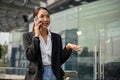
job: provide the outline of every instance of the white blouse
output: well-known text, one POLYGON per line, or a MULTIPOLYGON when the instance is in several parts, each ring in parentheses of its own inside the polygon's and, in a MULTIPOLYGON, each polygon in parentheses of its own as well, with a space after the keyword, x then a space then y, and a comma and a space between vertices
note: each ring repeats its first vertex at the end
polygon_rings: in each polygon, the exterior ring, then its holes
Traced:
POLYGON ((51 65, 51 60, 52 46, 51 38, 51 34, 48 30, 47 41, 47 42, 46 44, 42 36, 40 34, 39 40, 40 38, 40 46, 42 58, 43 65, 51 65))

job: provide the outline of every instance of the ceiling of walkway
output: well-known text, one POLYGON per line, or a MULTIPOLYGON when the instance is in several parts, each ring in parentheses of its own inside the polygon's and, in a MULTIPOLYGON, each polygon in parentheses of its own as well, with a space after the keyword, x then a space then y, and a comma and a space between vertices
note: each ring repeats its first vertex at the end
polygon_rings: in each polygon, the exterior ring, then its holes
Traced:
POLYGON ((27 26, 28 24, 24 21, 23 16, 23 15, 27 15, 31 13, 32 13, 33 10, 37 7, 42 6, 47 7, 50 12, 50 14, 51 14, 67 9, 80 5, 89 4, 87 3, 93 2, 98 0, 0 0, 0 32, 3 31, 1 32, 17 31, 27 31, 28 27, 27 26))

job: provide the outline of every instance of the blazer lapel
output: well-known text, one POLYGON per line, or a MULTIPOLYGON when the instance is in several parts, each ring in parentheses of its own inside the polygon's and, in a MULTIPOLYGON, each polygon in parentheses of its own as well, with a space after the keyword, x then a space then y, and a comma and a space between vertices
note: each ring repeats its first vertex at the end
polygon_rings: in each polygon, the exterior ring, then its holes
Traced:
POLYGON ((51 32, 52 38, 51 36, 52 46, 52 56, 54 56, 56 48, 55 45, 56 45, 55 42, 56 42, 55 39, 55 35, 52 33, 51 32))

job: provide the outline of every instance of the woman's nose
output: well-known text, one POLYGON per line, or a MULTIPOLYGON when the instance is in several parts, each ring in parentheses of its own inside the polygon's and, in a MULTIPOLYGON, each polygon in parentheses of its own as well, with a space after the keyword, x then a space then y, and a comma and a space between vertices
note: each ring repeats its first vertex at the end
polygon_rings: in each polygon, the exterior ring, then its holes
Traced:
POLYGON ((48 21, 48 18, 44 18, 44 21, 48 21))

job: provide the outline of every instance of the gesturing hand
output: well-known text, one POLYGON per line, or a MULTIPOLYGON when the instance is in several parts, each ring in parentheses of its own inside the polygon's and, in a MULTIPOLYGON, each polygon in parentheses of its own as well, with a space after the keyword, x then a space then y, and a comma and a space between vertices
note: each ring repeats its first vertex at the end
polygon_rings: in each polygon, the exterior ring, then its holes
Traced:
POLYGON ((66 45, 66 47, 68 50, 71 49, 75 51, 81 51, 81 45, 77 45, 69 43, 66 45))

